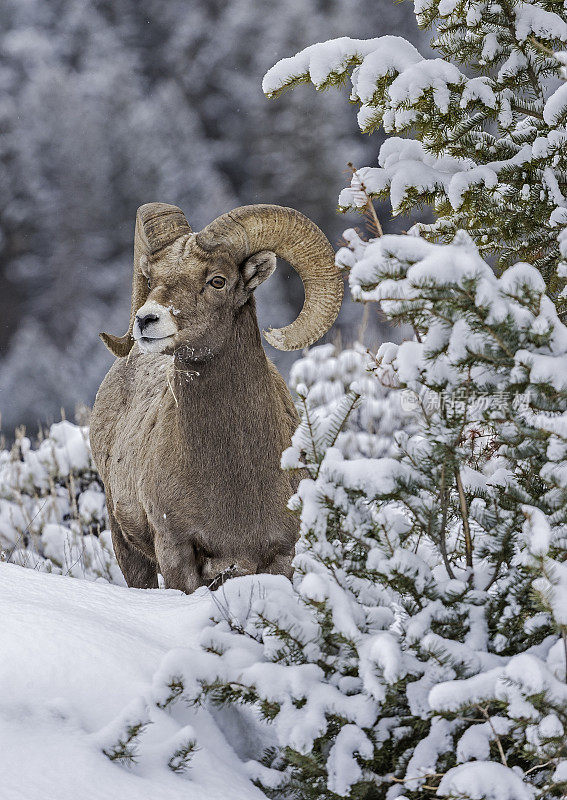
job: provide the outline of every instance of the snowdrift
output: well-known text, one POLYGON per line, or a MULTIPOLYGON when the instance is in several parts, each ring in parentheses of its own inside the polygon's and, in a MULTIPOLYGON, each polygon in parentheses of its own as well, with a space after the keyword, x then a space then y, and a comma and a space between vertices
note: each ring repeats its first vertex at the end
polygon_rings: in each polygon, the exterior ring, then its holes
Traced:
POLYGON ((258 740, 260 729, 246 710, 231 709, 214 712, 177 703, 171 710, 162 710, 150 702, 146 708, 144 698, 151 697, 151 681, 164 656, 173 648, 197 646, 197 637, 212 615, 214 599, 205 588, 190 596, 171 590, 132 590, 101 582, 81 581, 2 563, 0 567, 0 606, 3 620, 0 629, 0 764, 2 800, 95 800, 116 797, 125 800, 187 800, 226 800, 262 800, 264 796, 245 775, 242 759, 259 756, 265 743, 258 740), (135 763, 129 767, 108 759, 101 750, 112 745, 128 715, 145 714, 150 723, 141 735, 135 763), (186 771, 176 773, 167 764, 178 743, 189 737, 196 741, 197 748, 186 771))

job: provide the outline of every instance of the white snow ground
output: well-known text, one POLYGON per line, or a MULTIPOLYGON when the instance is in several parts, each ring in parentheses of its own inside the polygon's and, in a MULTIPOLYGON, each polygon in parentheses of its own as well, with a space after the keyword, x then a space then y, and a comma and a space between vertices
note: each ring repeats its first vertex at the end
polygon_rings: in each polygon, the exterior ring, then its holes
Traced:
POLYGON ((101 744, 113 741, 112 729, 129 704, 149 693, 152 679, 164 655, 173 648, 193 646, 212 612, 211 594, 203 589, 188 597, 176 591, 127 589, 101 582, 94 583, 35 571, 0 562, 0 797, 4 800, 90 800, 117 798, 121 800, 226 800, 261 800, 265 797, 246 777, 243 764, 227 741, 231 741, 244 759, 260 755, 250 732, 258 729, 249 718, 244 731, 242 712, 187 708, 179 701, 169 712, 151 707, 152 723, 141 736, 138 763, 130 768, 111 761, 101 752, 101 744), (184 726, 192 726, 199 747, 186 773, 174 773, 166 765, 184 726))

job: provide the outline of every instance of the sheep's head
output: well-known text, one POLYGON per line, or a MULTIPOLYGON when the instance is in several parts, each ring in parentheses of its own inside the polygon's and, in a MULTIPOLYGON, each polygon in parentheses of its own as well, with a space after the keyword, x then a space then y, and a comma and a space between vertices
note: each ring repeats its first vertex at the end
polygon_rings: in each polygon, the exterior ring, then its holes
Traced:
POLYGON ((249 300, 252 293, 276 268, 276 254, 288 261, 302 278, 305 292, 304 305, 297 319, 285 328, 263 332, 268 342, 282 351, 306 347, 321 337, 332 326, 340 308, 343 292, 342 278, 334 263, 334 253, 327 239, 315 224, 293 209, 270 205, 244 206, 220 217, 198 233, 193 233, 180 209, 166 204, 152 203, 141 206, 137 213, 134 246, 134 268, 130 330, 122 337, 100 334, 103 341, 115 356, 126 356, 136 340, 142 351, 167 353, 182 352, 187 359, 199 359, 214 355, 232 334, 239 310, 249 300))

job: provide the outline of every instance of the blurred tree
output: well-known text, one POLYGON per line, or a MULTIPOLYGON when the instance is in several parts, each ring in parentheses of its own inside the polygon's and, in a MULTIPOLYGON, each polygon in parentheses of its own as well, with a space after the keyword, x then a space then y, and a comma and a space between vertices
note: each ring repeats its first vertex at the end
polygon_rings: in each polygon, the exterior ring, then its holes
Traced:
MULTIPOLYGON (((135 210, 139 204, 156 198, 181 205, 196 229, 236 204, 273 202, 297 207, 315 220, 335 242, 344 225, 330 201, 342 184, 341 168, 349 159, 366 163, 372 157, 358 141, 354 122, 341 97, 316 98, 308 89, 289 102, 269 103, 261 93, 260 78, 277 57, 290 54, 310 42, 340 34, 363 36, 367 28, 412 30, 411 8, 380 0, 292 0, 284 5, 274 0, 235 0, 229 4, 218 1, 172 0, 165 4, 152 0, 0 0, 0 98, 0 408, 5 432, 21 421, 32 425, 57 418, 62 405, 71 412, 78 401, 90 403, 110 359, 96 336, 100 328, 120 332, 126 325, 129 305, 130 265, 135 210)), ((282 324, 290 319, 301 300, 301 285, 284 268, 259 292, 261 324, 282 324)), ((285 371, 293 357, 272 352, 285 371)), ((347 337, 353 325, 352 313, 341 322, 347 337)))

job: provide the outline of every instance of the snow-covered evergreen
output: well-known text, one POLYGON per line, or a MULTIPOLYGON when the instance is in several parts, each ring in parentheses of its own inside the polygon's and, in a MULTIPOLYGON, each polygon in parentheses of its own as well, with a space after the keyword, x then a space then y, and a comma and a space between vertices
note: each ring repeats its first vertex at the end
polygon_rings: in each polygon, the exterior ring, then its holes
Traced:
POLYGON ((274 97, 288 88, 309 81, 322 90, 352 80, 351 100, 359 105, 358 122, 362 132, 371 132, 380 125, 390 135, 380 149, 379 167, 364 167, 354 172, 350 186, 341 193, 338 204, 344 209, 366 207, 367 196, 389 198, 395 215, 428 204, 435 210, 435 222, 416 224, 416 230, 431 240, 449 242, 459 228, 468 230, 482 253, 494 256, 500 269, 522 259, 537 266, 555 290, 562 283, 557 274, 559 251, 557 239, 558 226, 565 225, 565 123, 567 116, 567 87, 557 83, 561 68, 551 52, 567 41, 567 23, 562 3, 551 0, 506 0, 497 3, 492 0, 414 0, 416 16, 421 27, 434 27, 432 46, 443 58, 425 58, 404 38, 389 35, 367 40, 340 38, 317 44, 277 63, 264 77, 263 91, 274 97))
MULTIPOLYGON (((452 245, 434 245, 419 238, 387 236, 372 245, 375 258, 374 290, 391 318, 413 323, 422 340, 381 346, 376 371, 415 399, 422 411, 416 431, 397 435, 398 451, 393 457, 346 459, 337 447, 329 447, 325 429, 315 430, 284 457, 289 466, 306 466, 310 477, 301 482, 294 504, 302 513, 293 590, 255 600, 246 619, 235 626, 223 615, 204 641, 211 655, 197 675, 214 700, 253 703, 275 726, 279 745, 252 774, 272 797, 395 797, 420 798, 432 786, 441 796, 485 798, 560 797, 565 790, 567 704, 564 609, 566 540, 567 386, 561 366, 567 356, 567 334, 535 268, 520 263, 497 278, 465 233, 452 245)), ((335 430, 340 421, 335 407, 326 419, 335 430)))

